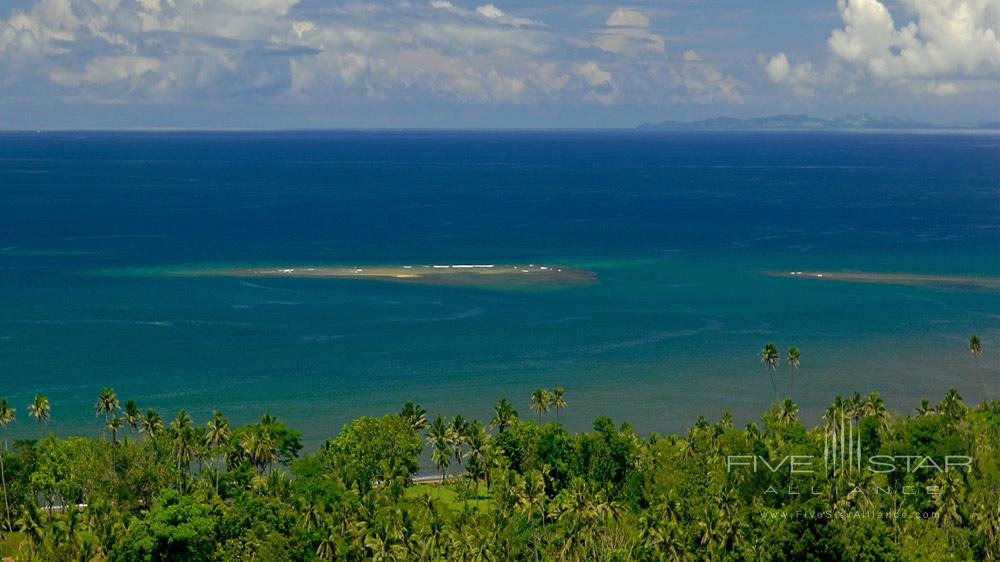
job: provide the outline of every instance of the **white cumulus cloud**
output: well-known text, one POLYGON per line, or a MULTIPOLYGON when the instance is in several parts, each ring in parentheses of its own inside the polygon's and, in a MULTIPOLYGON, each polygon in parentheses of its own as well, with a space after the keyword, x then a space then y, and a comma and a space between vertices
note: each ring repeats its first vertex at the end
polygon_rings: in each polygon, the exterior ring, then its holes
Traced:
POLYGON ((607 25, 612 26, 637 27, 645 28, 649 27, 649 18, 641 12, 635 9, 622 7, 618 7, 610 14, 606 22, 607 25))
POLYGON ((784 52, 780 52, 769 59, 759 58, 769 79, 775 83, 789 85, 798 96, 809 97, 815 94, 813 87, 817 80, 817 76, 810 62, 803 62, 791 64, 784 52))
POLYGON ((828 41, 829 48, 835 56, 861 70, 878 82, 898 83, 940 94, 950 94, 1000 78, 1000 4, 995 0, 899 0, 905 14, 912 16, 912 20, 899 26, 886 5, 878 0, 838 0, 838 6, 844 27, 833 31, 828 41))
POLYGON ((650 53, 661 54, 665 52, 665 41, 663 36, 649 31, 649 18, 638 10, 619 7, 610 14, 606 21, 606 27, 596 31, 595 46, 604 51, 612 53, 633 56, 639 56, 650 53))
POLYGON ((611 73, 603 69, 595 61, 586 61, 586 62, 575 65, 573 69, 576 75, 580 77, 586 85, 590 88, 586 95, 587 98, 600 103, 604 105, 608 105, 614 102, 618 94, 618 88, 611 73))

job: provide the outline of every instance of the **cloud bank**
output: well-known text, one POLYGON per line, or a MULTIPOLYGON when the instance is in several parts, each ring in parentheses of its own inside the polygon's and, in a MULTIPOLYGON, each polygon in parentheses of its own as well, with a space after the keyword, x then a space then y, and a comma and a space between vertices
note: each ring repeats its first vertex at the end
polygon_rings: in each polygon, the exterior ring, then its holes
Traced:
POLYGON ((843 27, 832 30, 827 42, 831 58, 824 72, 816 72, 810 62, 791 63, 784 51, 760 61, 770 81, 791 87, 797 95, 812 96, 818 86, 827 89, 840 88, 847 92, 859 89, 859 83, 867 81, 879 87, 943 96, 973 92, 1000 92, 1000 4, 993 0, 899 0, 900 13, 895 17, 886 4, 879 0, 838 0, 837 5, 843 27))
POLYGON ((611 8, 603 26, 569 33, 490 3, 464 5, 449 1, 382 3, 333 3, 292 0, 38 0, 27 9, 0 20, 0 81, 8 91, 93 102, 232 100, 244 101, 277 100, 320 102, 331 99, 380 101, 434 99, 451 103, 484 105, 562 103, 610 105, 649 99, 651 92, 669 91, 679 100, 700 80, 691 102, 714 90, 722 92, 716 99, 739 103, 738 81, 726 82, 718 69, 692 74, 668 57, 665 37, 651 30, 651 18, 637 8, 611 8))

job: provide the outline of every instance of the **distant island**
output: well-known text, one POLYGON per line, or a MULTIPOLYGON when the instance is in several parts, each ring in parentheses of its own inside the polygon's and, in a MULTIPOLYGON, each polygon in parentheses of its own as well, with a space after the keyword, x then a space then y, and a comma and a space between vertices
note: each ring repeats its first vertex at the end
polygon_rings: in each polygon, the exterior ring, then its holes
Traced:
POLYGON ((666 121, 639 124, 638 130, 688 130, 692 131, 707 130, 996 130, 1000 129, 1000 121, 982 121, 974 123, 940 124, 890 117, 873 117, 867 114, 851 115, 829 119, 814 117, 804 114, 784 114, 755 118, 719 117, 693 121, 666 121))

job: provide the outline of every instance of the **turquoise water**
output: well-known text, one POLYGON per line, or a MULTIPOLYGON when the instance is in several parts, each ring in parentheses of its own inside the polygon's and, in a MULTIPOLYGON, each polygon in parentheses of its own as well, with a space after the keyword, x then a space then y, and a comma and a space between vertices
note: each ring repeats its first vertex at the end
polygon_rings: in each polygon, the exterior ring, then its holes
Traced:
MULTIPOLYGON (((429 411, 487 418, 494 401, 507 396, 528 416, 528 395, 536 386, 565 386, 569 405, 560 418, 573 429, 585 429, 597 414, 630 421, 643 432, 680 430, 702 414, 711 419, 728 410, 742 423, 756 417, 772 398, 771 385, 756 356, 766 342, 803 349, 794 395, 806 420, 815 421, 835 393, 880 391, 890 408, 910 410, 924 395, 936 400, 952 385, 971 401, 1000 396, 1000 297, 996 291, 836 282, 764 276, 770 270, 847 270, 1000 276, 1000 137, 987 135, 561 132, 345 132, 341 133, 123 133, 0 134, 0 392, 20 410, 11 437, 101 432, 92 408, 103 385, 168 417, 183 406, 202 423, 215 408, 240 423, 270 411, 300 429, 313 447, 353 417, 392 412, 408 399, 422 403, 429 411), (600 283, 585 287, 508 290, 336 279, 262 279, 110 275, 108 271, 215 264, 296 265, 300 264, 549 263, 596 271, 600 283), (27 402, 38 391, 51 397, 54 420, 42 429, 27 419, 27 402), (987 353, 977 366, 965 350, 971 333, 981 336, 987 353)), ((783 394, 788 394, 788 372, 777 373, 783 394)))

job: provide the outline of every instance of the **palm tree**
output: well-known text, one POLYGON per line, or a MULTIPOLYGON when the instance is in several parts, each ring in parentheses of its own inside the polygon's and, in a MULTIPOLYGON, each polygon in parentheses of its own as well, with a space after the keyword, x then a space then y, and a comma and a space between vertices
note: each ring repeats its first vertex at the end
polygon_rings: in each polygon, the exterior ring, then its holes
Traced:
POLYGON ((795 374, 798 370, 800 363, 800 350, 796 347, 791 347, 787 352, 787 360, 790 367, 792 367, 791 376, 791 393, 794 397, 794 388, 795 374))
POLYGON ((537 418, 543 414, 548 412, 550 405, 550 399, 549 392, 541 388, 537 388, 531 395, 530 399, 531 403, 531 408, 535 413, 537 418))
POLYGON ((844 410, 846 415, 851 418, 854 423, 858 423, 863 415, 863 410, 864 402, 859 392, 854 392, 850 399, 844 402, 844 410))
POLYGON ((450 464, 451 456, 451 451, 447 444, 444 441, 436 443, 433 447, 431 457, 436 466, 441 472, 441 482, 443 483, 445 479, 447 469, 450 464))
POLYGON ((978 367, 979 360, 982 355, 982 347, 980 339, 977 335, 972 335, 969 339, 968 349, 970 353, 974 358, 977 366, 976 371, 984 391, 984 397, 989 398, 989 392, 982 374, 982 372, 978 367))
POLYGON ((194 460, 195 454, 196 437, 193 428, 193 419, 187 414, 185 410, 180 409, 176 417, 171 423, 172 442, 173 452, 177 463, 177 467, 182 476, 189 470, 191 462, 194 460))
POLYGON ((464 441, 468 448, 468 453, 467 455, 469 459, 467 467, 468 473, 472 480, 475 485, 480 478, 485 478, 488 474, 489 467, 486 464, 486 457, 490 442, 490 438, 479 420, 474 420, 465 427, 464 441))
POLYGON ((193 427, 193 420, 184 409, 180 409, 175 419, 171 423, 171 428, 176 432, 180 432, 192 429, 193 427))
POLYGON ((526 508, 530 525, 532 529, 533 540, 532 541, 536 560, 539 559, 538 547, 539 543, 533 513, 536 507, 541 516, 544 530, 546 514, 545 505, 546 496, 544 478, 541 472, 534 470, 526 472, 522 480, 519 475, 519 491, 518 504, 526 508))
POLYGON ((875 419, 883 430, 888 430, 891 424, 891 415, 885 406, 884 402, 880 397, 878 392, 872 392, 866 398, 861 408, 861 414, 866 417, 871 417, 875 419))
POLYGON ((445 471, 449 465, 452 453, 449 436, 450 428, 441 415, 439 414, 431 424, 427 439, 428 443, 432 445, 432 460, 442 473, 442 482, 444 481, 445 471))
POLYGON ((916 409, 917 417, 926 417, 934 415, 936 413, 934 409, 930 404, 928 398, 923 398, 920 406, 916 409))
POLYGON ((971 510, 972 514, 971 517, 976 529, 985 539, 987 560, 994 560, 1000 557, 1000 497, 995 500, 984 500, 971 510))
POLYGON ((107 423, 110 419, 121 406, 116 394, 114 390, 109 387, 105 387, 100 391, 96 406, 96 416, 104 415, 107 423))
POLYGON ((566 407, 567 403, 564 398, 564 388, 560 387, 554 387, 550 393, 551 407, 555 410, 558 423, 559 417, 559 411, 566 407))
POLYGON ((126 424, 119 416, 115 416, 106 422, 106 428, 111 430, 113 438, 113 444, 117 444, 117 434, 118 430, 122 428, 126 424))
POLYGON ((517 419, 518 414, 514 406, 507 399, 503 398, 498 401, 494 408, 495 415, 490 424, 498 429, 501 434, 517 419))
POLYGON ((123 416, 124 420, 133 431, 137 431, 142 415, 138 406, 134 400, 128 400, 125 405, 123 416))
POLYGON ((969 339, 969 351, 977 360, 981 357, 982 353, 982 348, 980 338, 976 335, 972 335, 969 339))
POLYGON ((845 432, 844 421, 851 413, 851 405, 850 401, 844 401, 840 395, 836 395, 832 404, 827 409, 823 417, 825 421, 823 430, 824 438, 824 450, 823 454, 824 462, 833 461, 835 469, 838 464, 836 457, 833 452, 839 448, 842 452, 842 448, 845 432))
POLYGON ((938 525, 943 527, 954 526, 961 526, 963 522, 961 507, 965 502, 965 483, 959 471, 940 472, 933 481, 939 491, 934 495, 933 500, 936 510, 938 525))
POLYGON ((781 425, 786 426, 796 422, 798 419, 798 407, 791 398, 786 398, 780 405, 777 414, 777 420, 781 425))
POLYGON ((946 394, 944 398, 938 407, 938 411, 950 419, 956 421, 960 419, 964 413, 966 407, 963 402, 960 394, 952 387, 946 394))
POLYGON ((254 428, 243 435, 240 441, 240 445, 250 460, 256 467, 259 475, 263 475, 268 467, 278 459, 277 449, 272 434, 262 425, 254 428))
POLYGON ((8 425, 16 420, 16 409, 9 407, 7 399, 0 399, 0 428, 5 432, 5 442, 4 450, 0 452, 0 481, 2 481, 4 495, 6 515, 6 526, 9 531, 13 531, 13 527, 11 517, 5 473, 6 439, 6 430, 8 425))
MULTIPOLYGON (((205 444, 211 447, 217 458, 221 455, 221 451, 222 447, 228 444, 231 436, 230 426, 229 421, 222 417, 219 411, 214 411, 212 419, 207 422, 207 430, 205 434, 205 444)), ((219 482, 220 466, 213 466, 216 474, 215 482, 216 494, 218 494, 219 482)))
POLYGON ((405 421, 418 433, 427 428, 428 425, 426 413, 427 414, 426 410, 419 405, 413 403, 412 401, 408 401, 401 410, 400 417, 405 421))
POLYGON ((141 423, 141 431, 151 438, 154 438, 164 432, 165 428, 162 420, 156 411, 152 409, 148 409, 146 413, 142 418, 141 423))
POLYGON ((47 422, 50 418, 51 407, 48 398, 45 396, 40 394, 35 396, 35 397, 31 404, 28 406, 29 416, 35 418, 38 422, 43 424, 47 422))
POLYGON ((37 507, 34 502, 25 502, 22 511, 21 516, 16 523, 17 529, 24 535, 27 540, 30 554, 29 559, 34 557, 36 547, 44 541, 44 537, 45 528, 37 507))
POLYGON ((765 365, 768 370, 773 389, 775 402, 778 402, 778 395, 774 378, 774 372, 779 365, 780 360, 778 351, 776 347, 772 342, 765 345, 760 354, 760 360, 765 365))
POLYGON ((455 457, 457 463, 461 468, 465 455, 463 448, 467 441, 467 435, 470 423, 461 415, 457 415, 453 417, 446 434, 446 440, 455 457))

